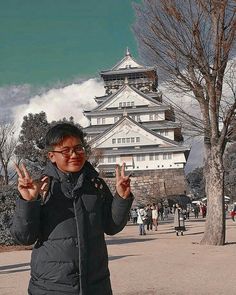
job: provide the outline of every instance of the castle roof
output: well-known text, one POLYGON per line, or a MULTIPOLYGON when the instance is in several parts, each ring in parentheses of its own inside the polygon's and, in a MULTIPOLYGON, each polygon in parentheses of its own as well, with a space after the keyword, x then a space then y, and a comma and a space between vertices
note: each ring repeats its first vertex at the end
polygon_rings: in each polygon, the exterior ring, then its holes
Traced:
POLYGON ((107 142, 111 139, 110 138, 114 136, 114 134, 118 135, 120 133, 123 137, 125 133, 126 135, 132 132, 132 136, 135 136, 135 132, 139 136, 145 138, 145 144, 142 144, 142 139, 140 143, 136 145, 148 148, 147 147, 151 148, 151 147, 155 148, 160 147, 166 149, 168 148, 172 150, 178 151, 182 151, 189 150, 189 148, 184 146, 180 143, 158 134, 135 121, 131 118, 127 116, 123 116, 122 118, 109 128, 90 141, 91 148, 105 148, 111 145, 107 142))
POLYGON ((102 111, 110 109, 118 108, 118 104, 119 100, 124 100, 122 99, 127 98, 127 100, 132 100, 136 101, 137 105, 134 105, 140 107, 144 106, 164 108, 165 109, 169 109, 169 106, 166 106, 157 100, 151 97, 125 82, 123 86, 116 92, 111 94, 112 95, 107 96, 107 98, 100 102, 100 104, 95 108, 91 111, 84 111, 85 115, 87 113, 94 113, 98 111, 102 111))
POLYGON ((127 47, 126 55, 116 64, 111 69, 103 71, 101 71, 101 75, 107 75, 114 74, 114 72, 117 74, 121 74, 129 72, 142 72, 148 70, 155 70, 155 68, 154 67, 150 67, 144 66, 138 63, 132 56, 128 48, 127 47))

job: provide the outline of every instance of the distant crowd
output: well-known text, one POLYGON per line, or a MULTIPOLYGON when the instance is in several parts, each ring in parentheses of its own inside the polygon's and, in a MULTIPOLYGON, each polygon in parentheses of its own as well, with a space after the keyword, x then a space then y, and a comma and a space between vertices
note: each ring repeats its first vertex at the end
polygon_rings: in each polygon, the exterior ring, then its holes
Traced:
POLYGON ((158 204, 152 203, 154 204, 148 204, 145 206, 140 206, 137 208, 132 208, 130 211, 130 215, 129 219, 133 224, 137 224, 139 227, 139 235, 146 235, 146 231, 152 230, 157 231, 159 223, 159 221, 163 221, 168 220, 170 214, 174 215, 177 208, 180 210, 185 220, 189 220, 191 211, 194 215, 194 218, 199 218, 200 214, 202 218, 205 218, 207 213, 207 208, 206 204, 196 205, 189 206, 183 207, 178 204, 175 204, 171 207, 162 204, 158 204))

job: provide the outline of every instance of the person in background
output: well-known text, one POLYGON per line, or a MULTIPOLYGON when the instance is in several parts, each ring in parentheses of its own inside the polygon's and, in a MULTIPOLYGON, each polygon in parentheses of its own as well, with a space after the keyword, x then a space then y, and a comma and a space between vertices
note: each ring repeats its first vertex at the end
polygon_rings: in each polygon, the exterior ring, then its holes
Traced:
POLYGON ((137 213, 137 209, 132 209, 131 212, 132 223, 135 224, 137 223, 137 219, 138 215, 137 213))
POLYGON ((155 229, 155 231, 157 231, 158 223, 158 209, 156 204, 154 203, 153 202, 152 211, 152 219, 153 225, 155 229))
POLYGON ((152 208, 150 204, 148 204, 146 208, 146 222, 148 232, 150 230, 152 230, 152 208))
POLYGON ((159 215, 162 222, 164 219, 163 212, 164 214, 164 208, 162 203, 159 208, 158 215, 158 217, 159 215))
POLYGON ((188 205, 187 207, 186 212, 186 219, 189 220, 190 219, 190 215, 191 209, 188 205))
POLYGON ((199 214, 200 210, 198 205, 194 206, 194 214, 195 218, 199 218, 199 214))
POLYGON ((202 218, 205 218, 207 213, 207 207, 204 203, 201 208, 202 214, 202 218))
POLYGON ((234 203, 234 206, 230 213, 231 217, 232 220, 235 221, 236 210, 236 206, 234 203))
POLYGON ((139 226, 139 235, 146 235, 145 227, 145 223, 147 214, 143 206, 140 206, 138 210, 137 211, 138 214, 137 223, 139 226))
POLYGON ((163 219, 164 219, 168 220, 169 210, 168 206, 166 204, 163 209, 163 219))

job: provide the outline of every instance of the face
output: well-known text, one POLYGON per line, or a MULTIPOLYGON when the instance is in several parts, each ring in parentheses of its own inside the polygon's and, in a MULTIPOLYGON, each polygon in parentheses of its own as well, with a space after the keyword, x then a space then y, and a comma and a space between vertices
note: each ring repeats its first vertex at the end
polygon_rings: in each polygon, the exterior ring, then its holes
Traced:
POLYGON ((51 162, 56 164, 59 170, 63 172, 79 172, 83 167, 86 160, 86 154, 84 150, 80 150, 82 144, 80 139, 75 137, 67 137, 59 144, 54 146, 53 151, 48 152, 48 156, 51 161, 51 162), (70 153, 67 152, 69 151, 70 153))

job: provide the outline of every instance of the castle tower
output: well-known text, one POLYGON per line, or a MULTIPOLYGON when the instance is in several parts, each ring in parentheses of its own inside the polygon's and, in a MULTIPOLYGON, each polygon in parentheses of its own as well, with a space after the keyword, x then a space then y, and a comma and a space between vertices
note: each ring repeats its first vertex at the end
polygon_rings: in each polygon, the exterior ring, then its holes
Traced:
POLYGON ((137 62, 135 60, 130 53, 128 47, 124 58, 117 63, 113 68, 109 70, 101 71, 101 76, 104 81, 104 86, 108 95, 116 91, 123 86, 125 79, 127 79, 129 84, 130 85, 144 92, 152 92, 150 91, 156 92, 157 90, 158 80, 155 68, 153 67, 146 67, 141 65, 137 62))
MULTIPOLYGON (((180 123, 175 122, 174 110, 170 106, 163 103, 161 93, 157 88, 157 83, 158 79, 155 68, 151 67, 142 66, 133 59, 128 48, 125 57, 120 61, 110 70, 102 71, 101 76, 104 81, 104 86, 107 94, 101 97, 96 97, 97 107, 92 110, 85 110, 84 115, 90 120, 90 125, 84 129, 87 135, 87 139, 94 152, 93 156, 97 155, 98 169, 107 177, 114 175, 115 164, 126 163, 126 170, 130 171, 136 177, 143 177, 145 174, 151 182, 155 179, 158 181, 159 194, 163 196, 183 194, 185 190, 184 174, 183 169, 186 163, 190 148, 183 145, 183 140, 180 123), (176 188, 172 187, 176 176, 173 175, 179 175, 175 182, 176 188), (160 175, 165 175, 165 179, 160 175)), ((153 192, 155 195, 155 184, 153 184, 153 192)))

